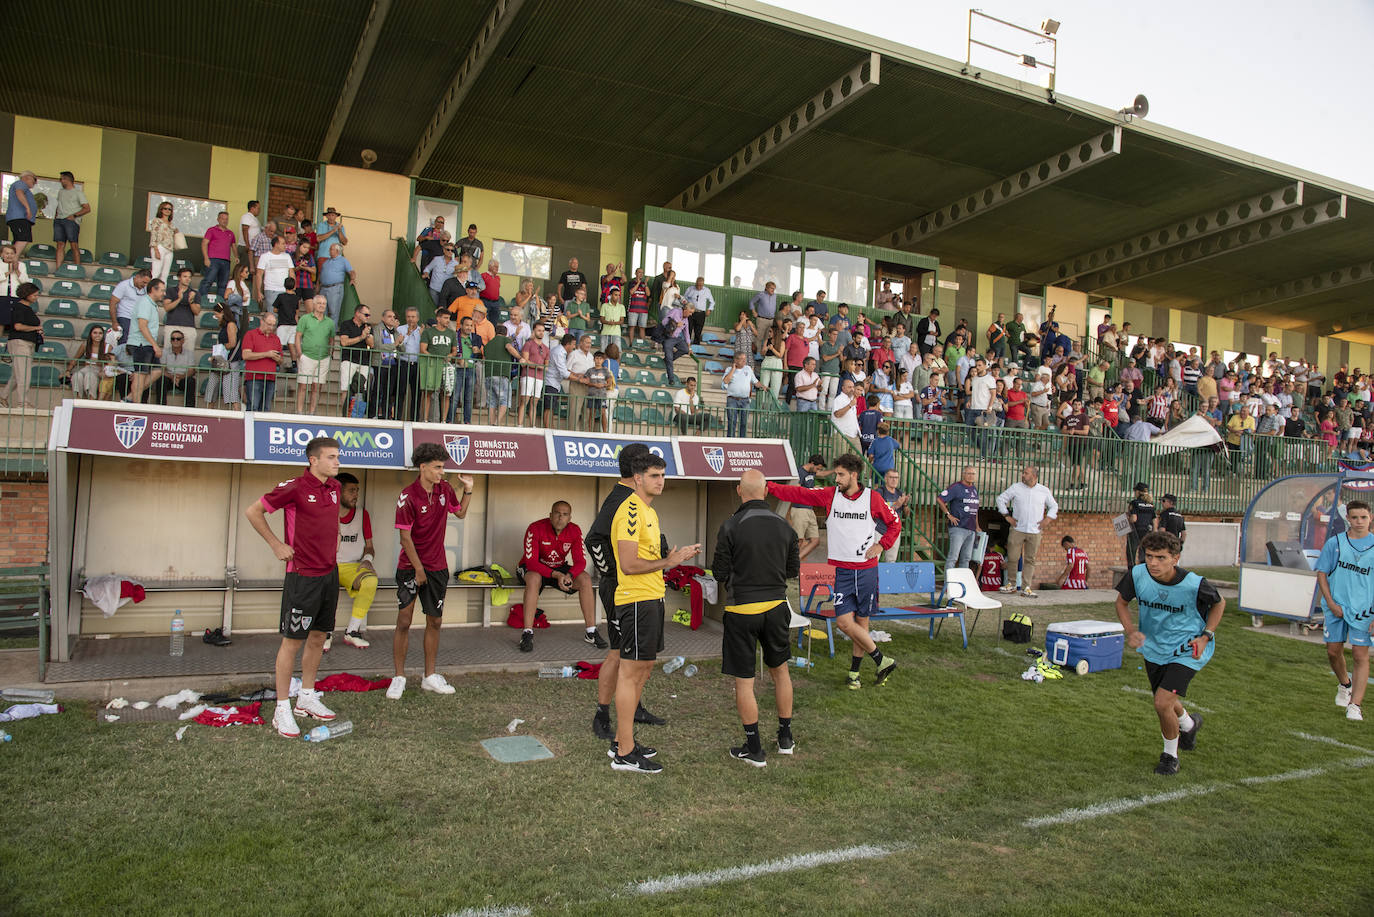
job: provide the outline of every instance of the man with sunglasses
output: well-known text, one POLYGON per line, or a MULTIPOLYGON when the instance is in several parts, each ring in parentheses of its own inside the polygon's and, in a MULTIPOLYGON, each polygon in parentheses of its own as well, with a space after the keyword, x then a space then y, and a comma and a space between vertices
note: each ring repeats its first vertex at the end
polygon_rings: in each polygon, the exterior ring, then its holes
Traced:
POLYGON ((374 345, 374 338, 370 318, 370 306, 359 304, 350 318, 340 324, 338 332, 341 349, 340 388, 342 395, 342 413, 347 416, 350 410, 350 394, 354 388, 365 394, 368 390, 368 383, 371 371, 371 350, 374 345))
POLYGON ((169 395, 181 395, 182 403, 185 407, 194 407, 196 403, 196 388, 193 378, 196 370, 194 350, 186 345, 186 336, 182 329, 174 328, 168 336, 169 346, 163 350, 162 358, 163 372, 156 384, 156 399, 159 404, 167 405, 169 395))
POLYGON ((443 307, 448 301, 442 292, 445 284, 453 277, 458 268, 458 262, 455 256, 455 246, 449 241, 445 239, 442 244, 440 255, 428 261, 421 276, 428 282, 431 297, 437 310, 443 307))

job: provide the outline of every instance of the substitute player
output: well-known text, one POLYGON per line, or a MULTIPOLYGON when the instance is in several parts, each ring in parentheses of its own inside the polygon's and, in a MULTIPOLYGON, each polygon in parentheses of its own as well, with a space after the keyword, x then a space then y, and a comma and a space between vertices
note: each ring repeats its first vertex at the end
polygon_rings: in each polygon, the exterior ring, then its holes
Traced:
POLYGON ((1090 568, 1088 553, 1077 546, 1073 537, 1066 535, 1061 540, 1061 546, 1065 553, 1065 565, 1057 579, 1058 587, 1063 590, 1086 590, 1090 568))
POLYGON ((773 681, 779 724, 776 743, 780 754, 793 755, 796 745, 791 731, 793 692, 789 671, 791 610, 786 599, 788 581, 799 577, 801 561, 798 534, 766 503, 767 482, 759 470, 744 471, 736 490, 742 505, 719 529, 711 570, 727 594, 723 620, 722 673, 735 677, 735 698, 745 735, 745 744, 728 749, 731 756, 757 767, 767 766, 759 732, 759 713, 754 688, 757 651, 762 643, 764 664, 769 670, 773 681))
POLYGON ((869 635, 869 616, 876 610, 879 589, 877 563, 882 552, 896 544, 900 536, 901 523, 877 492, 862 485, 863 462, 856 455, 847 453, 837 459, 834 466, 835 486, 815 490, 767 482, 768 493, 779 499, 797 504, 821 507, 828 513, 827 524, 829 564, 836 569, 833 596, 836 625, 850 638, 852 647, 851 669, 847 679, 848 689, 861 689, 860 671, 863 654, 872 658, 876 665, 875 685, 881 685, 897 667, 896 659, 883 655, 869 635), (876 519, 887 525, 886 532, 878 539, 876 519))
POLYGON ((1165 748, 1153 773, 1172 776, 1180 771, 1178 750, 1193 750, 1202 720, 1201 713, 1190 715, 1181 704, 1191 679, 1209 662, 1214 652, 1215 629, 1221 620, 1225 605, 1215 588, 1200 575, 1177 567, 1182 548, 1177 538, 1165 532, 1153 531, 1142 536, 1139 546, 1145 561, 1131 568, 1117 585, 1116 613, 1124 628, 1127 645, 1142 651, 1165 748), (1130 614, 1129 603, 1134 599, 1138 606, 1138 623, 1130 614))
POLYGON ((421 684, 421 689, 441 694, 453 694, 455 690, 435 669, 446 589, 449 575, 444 541, 449 513, 464 519, 471 497, 474 479, 468 475, 458 475, 464 488, 461 499, 445 479, 444 467, 447 456, 443 447, 436 443, 422 443, 414 448, 412 463, 419 469, 417 479, 400 492, 395 513, 395 527, 399 530, 402 550, 396 573, 398 612, 393 641, 394 675, 386 692, 387 699, 400 699, 406 686, 405 665, 412 614, 418 599, 426 622, 423 645, 425 674, 421 684))
POLYGON ((246 509, 245 514, 251 525, 271 548, 277 559, 287 564, 283 588, 279 631, 283 638, 275 660, 276 706, 272 724, 283 737, 296 738, 301 734, 290 706, 290 683, 297 656, 302 656, 300 688, 294 714, 329 721, 336 715, 323 704, 315 683, 326 635, 334 630, 339 584, 336 563, 339 529, 340 486, 337 481, 339 443, 330 437, 316 437, 306 445, 308 470, 297 478, 283 482, 246 509), (265 515, 283 509, 287 542, 278 539, 269 526, 265 515))
POLYGON ((635 744, 633 733, 634 714, 658 653, 664 648, 665 586, 662 572, 683 563, 700 552, 699 543, 673 549, 662 557, 658 517, 650 504, 663 491, 667 466, 663 459, 650 453, 638 455, 632 462, 635 492, 618 508, 611 528, 618 574, 615 613, 620 634, 620 660, 616 691, 617 732, 615 745, 610 751, 612 769, 642 773, 661 773, 662 766, 653 760, 656 750, 635 744))
MULTIPOLYGON (((608 714, 615 695, 618 678, 621 636, 615 614, 615 595, 618 579, 612 536, 612 527, 616 513, 625 500, 634 494, 633 459, 651 452, 643 443, 632 443, 623 447, 617 455, 620 479, 607 496, 585 538, 588 555, 599 572, 598 592, 606 618, 609 648, 597 678, 597 707, 592 726, 594 735, 599 739, 612 740, 616 736, 608 714)), ((640 701, 635 711, 634 722, 652 725, 664 725, 666 720, 649 712, 640 701)), ((666 556, 668 549, 666 537, 660 532, 660 557, 666 556)))
POLYGON ((524 583, 524 627, 518 649, 523 652, 533 651, 535 616, 538 596, 551 584, 566 595, 577 595, 584 620, 584 642, 600 649, 608 649, 609 643, 598 634, 595 625, 595 601, 584 552, 582 531, 571 521, 572 507, 567 501, 559 500, 552 505, 549 517, 532 522, 527 528, 523 541, 524 549, 517 575, 524 583))
POLYGON ((1370 532, 1372 518, 1370 505, 1361 501, 1352 501, 1345 506, 1345 530, 1325 541, 1316 565, 1324 615, 1324 638, 1331 667, 1338 680, 1337 707, 1345 707, 1347 720, 1362 721, 1362 704, 1368 680, 1371 639, 1370 626, 1374 596, 1374 540, 1370 532), (1353 676, 1347 673, 1344 646, 1347 639, 1351 645, 1354 664, 1353 676))
MULTIPOLYGON (((341 587, 347 592, 352 602, 351 618, 343 639, 345 643, 359 649, 366 649, 371 645, 365 638, 366 618, 378 586, 378 579, 374 564, 374 548, 370 516, 366 510, 360 508, 360 483, 354 475, 344 472, 337 476, 341 489, 340 499, 341 509, 339 524, 338 570, 341 587)), ((333 633, 326 638, 325 651, 329 648, 333 633)))

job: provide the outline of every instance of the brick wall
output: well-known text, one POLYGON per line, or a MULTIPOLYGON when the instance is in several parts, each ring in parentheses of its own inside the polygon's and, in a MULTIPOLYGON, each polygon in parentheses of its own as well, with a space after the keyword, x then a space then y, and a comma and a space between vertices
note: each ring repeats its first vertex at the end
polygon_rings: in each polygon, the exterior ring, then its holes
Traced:
POLYGON ((268 194, 266 214, 259 217, 265 223, 268 218, 274 219, 284 211, 287 205, 294 205, 306 218, 314 220, 314 207, 311 199, 313 192, 313 182, 303 179, 295 179, 273 176, 270 180, 268 194))
POLYGON ((48 497, 47 482, 0 482, 0 528, 6 535, 0 541, 0 566, 25 566, 46 563, 48 531, 48 497))
MULTIPOLYGON (((1037 557, 1037 579, 1047 582, 1063 568, 1063 554, 1058 542, 1065 535, 1072 535, 1077 545, 1088 552, 1090 568, 1089 588, 1114 588, 1116 575, 1112 573, 1111 566, 1125 566, 1125 539, 1116 536, 1111 521, 1115 514, 1080 514, 1062 513, 1058 519, 1046 521, 1042 528, 1043 533, 1040 550, 1037 557)), ((1187 522, 1234 522, 1238 520, 1233 517, 1186 516, 1187 522)))

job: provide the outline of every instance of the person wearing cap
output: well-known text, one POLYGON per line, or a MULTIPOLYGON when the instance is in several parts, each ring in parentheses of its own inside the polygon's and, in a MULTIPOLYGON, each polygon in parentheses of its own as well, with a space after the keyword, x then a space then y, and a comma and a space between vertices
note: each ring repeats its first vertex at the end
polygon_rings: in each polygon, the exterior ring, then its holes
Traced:
POLYGON ((472 280, 465 282, 464 289, 465 295, 454 300, 449 306, 448 310, 452 315, 456 323, 460 323, 465 318, 472 317, 477 306, 481 304, 479 295, 481 287, 479 282, 472 280))
MULTIPOLYGON (((338 244, 342 253, 342 247, 347 245, 348 240, 338 211, 332 205, 324 213, 325 224, 316 228, 317 238, 317 260, 321 265, 330 258, 338 256, 331 251, 331 245, 338 244)), ((331 308, 330 313, 336 315, 336 311, 331 308)))
POLYGON ((1178 538, 1181 545, 1186 542, 1186 522, 1184 516, 1177 508, 1178 499, 1176 495, 1165 493, 1162 498, 1162 508, 1158 516, 1157 529, 1166 532, 1178 538))
POLYGON ((1128 504, 1127 517, 1132 527, 1126 541, 1126 560, 1128 568, 1133 567, 1139 562, 1144 562, 1139 550, 1142 538, 1157 528, 1157 508, 1145 482, 1137 482, 1134 487, 1134 497, 1128 504))

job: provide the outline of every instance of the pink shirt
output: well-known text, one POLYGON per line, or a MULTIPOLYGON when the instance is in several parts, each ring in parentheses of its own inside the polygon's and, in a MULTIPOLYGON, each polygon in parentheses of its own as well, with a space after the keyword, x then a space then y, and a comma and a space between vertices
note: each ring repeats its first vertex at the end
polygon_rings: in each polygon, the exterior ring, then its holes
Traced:
POLYGON ((786 365, 790 368, 800 368, 809 353, 809 344, 803 336, 794 333, 787 336, 785 343, 786 365))
POLYGON ((538 380, 544 380, 544 369, 549 357, 549 348, 543 343, 531 337, 521 349, 522 356, 531 363, 536 365, 522 367, 522 377, 538 380))
POLYGON ((206 231, 203 237, 207 244, 209 258, 229 260, 232 256, 231 252, 236 241, 236 236, 232 231, 222 228, 216 224, 206 231))

